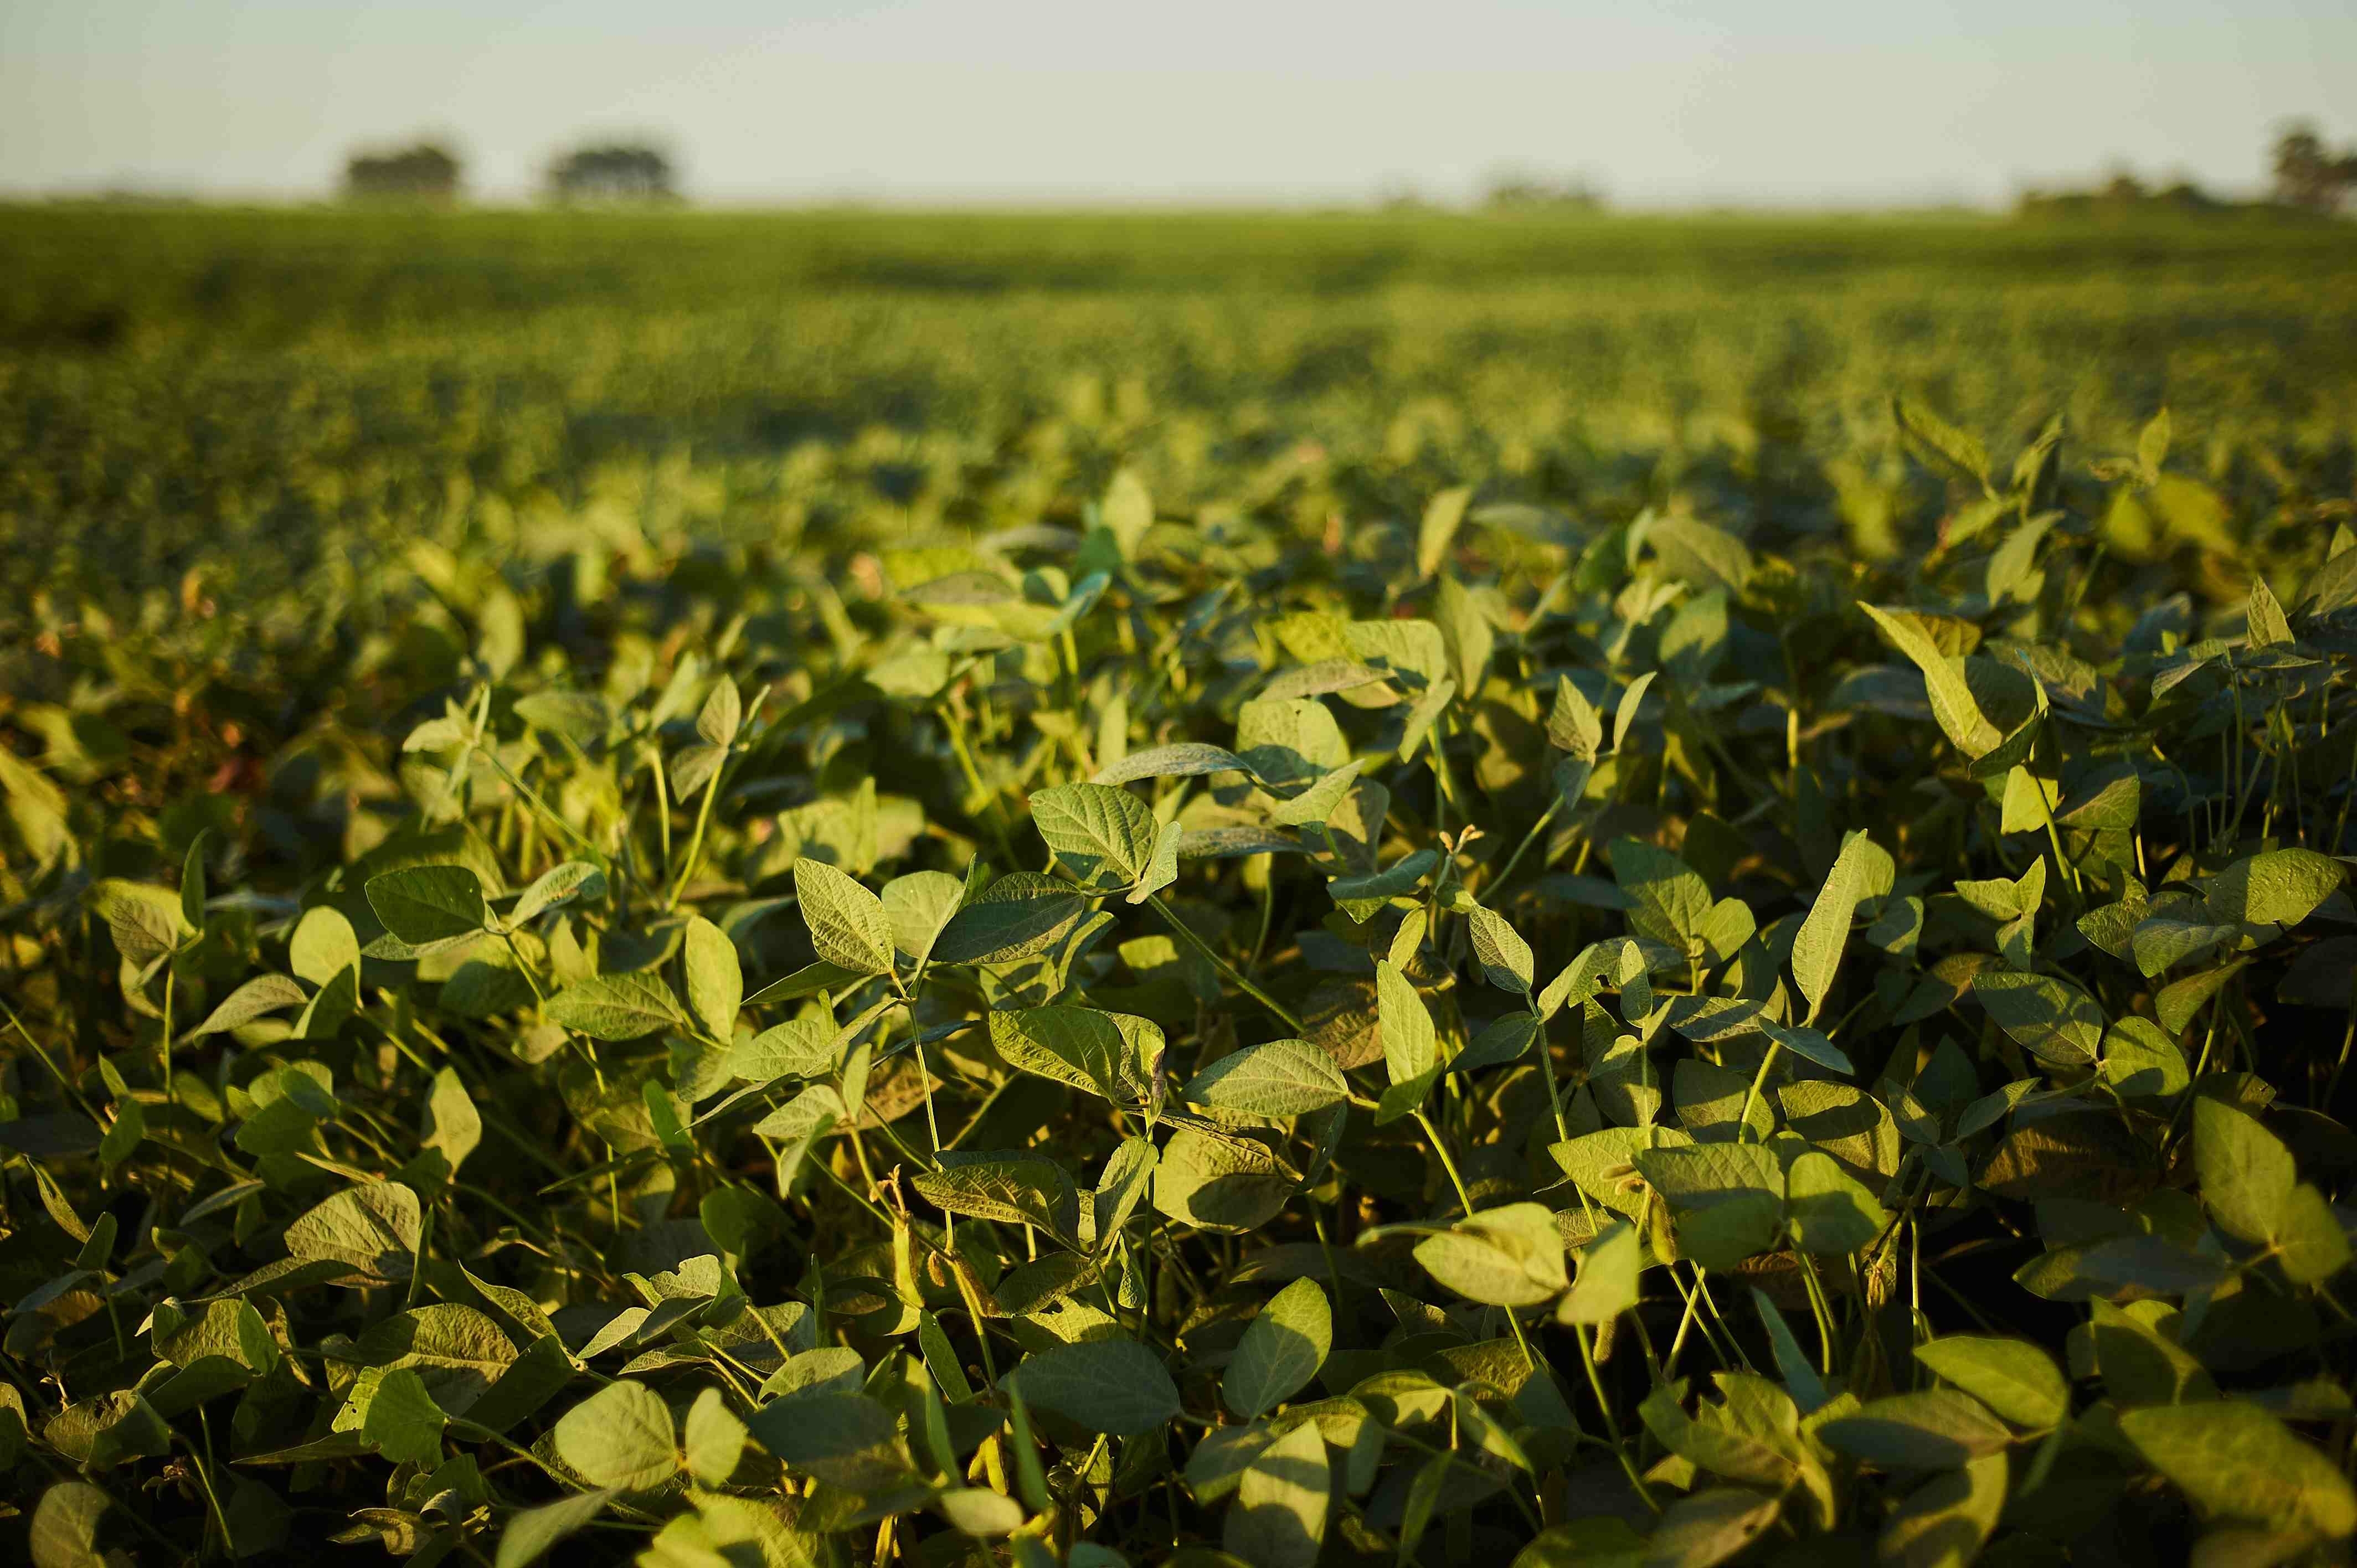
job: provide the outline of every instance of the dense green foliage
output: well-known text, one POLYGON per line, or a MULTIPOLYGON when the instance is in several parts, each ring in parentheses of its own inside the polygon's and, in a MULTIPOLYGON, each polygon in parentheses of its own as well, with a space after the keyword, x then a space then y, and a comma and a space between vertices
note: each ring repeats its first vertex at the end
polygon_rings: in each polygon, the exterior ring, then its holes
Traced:
POLYGON ((2357 762, 2357 275, 2327 227, 2060 235, 1993 227, 1390 220, 423 218, 65 212, 1 221, 0 534, 19 594, 0 608, 0 1440, 10 1544, 40 1566, 283 1557, 331 1540, 425 1563, 1464 1563, 2339 1562, 2357 1531, 2346 1067, 2357 1026, 2357 908, 2344 886, 2357 762))

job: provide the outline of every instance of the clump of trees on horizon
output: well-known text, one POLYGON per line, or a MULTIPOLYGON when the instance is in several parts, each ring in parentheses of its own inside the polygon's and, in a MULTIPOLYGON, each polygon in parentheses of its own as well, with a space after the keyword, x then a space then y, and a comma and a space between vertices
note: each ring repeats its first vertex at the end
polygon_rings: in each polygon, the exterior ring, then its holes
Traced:
POLYGON ((548 198, 561 204, 586 202, 621 203, 669 203, 678 199, 675 170, 668 154, 650 145, 635 143, 586 145, 552 162, 545 176, 548 198))
POLYGON ((2103 185, 2089 189, 2023 192, 2017 211, 2028 217, 2076 217, 2139 214, 2204 214, 2287 211, 2329 216, 2338 212, 2351 189, 2357 188, 2357 147, 2333 155, 2312 123, 2296 122, 2285 127, 2270 149, 2271 190, 2266 199, 2244 203, 2220 197, 2182 177, 2155 187, 2126 167, 2117 168, 2103 185))
POLYGON ((2325 213, 2337 211, 2349 192, 2357 187, 2357 146, 2343 149, 2338 156, 2330 153, 2312 124, 2302 122, 2289 126, 2275 144, 2273 164, 2276 199, 2283 204, 2325 213))
POLYGON ((348 199, 359 200, 402 200, 454 203, 463 191, 463 163, 459 156, 438 141, 424 141, 407 147, 386 151, 363 150, 348 158, 343 187, 348 199))
MULTIPOLYGON (((605 143, 581 145, 553 161, 546 171, 545 194, 557 203, 666 203, 679 200, 676 168, 668 152, 647 143, 605 143)), ((398 149, 360 149, 346 160, 342 190, 348 200, 455 204, 464 196, 464 158, 442 140, 427 139, 398 149)))

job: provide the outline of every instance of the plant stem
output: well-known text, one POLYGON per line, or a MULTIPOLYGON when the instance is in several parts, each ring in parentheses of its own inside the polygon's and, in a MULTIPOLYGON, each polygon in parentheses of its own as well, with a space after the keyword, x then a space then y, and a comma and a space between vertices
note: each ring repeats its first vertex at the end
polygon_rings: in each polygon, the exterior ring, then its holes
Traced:
POLYGON ((1419 1106, 1412 1112, 1429 1139, 1458 1197, 1464 1216, 1470 1217, 1474 1211, 1472 1201, 1443 1139, 1425 1111, 1419 1106))
POLYGON ((1759 1069, 1748 1090, 1739 1115, 1736 1136, 1739 1142, 1749 1124, 1749 1120, 1751 1110, 1758 1103, 1769 1074, 1781 1048, 1780 1043, 1771 1041, 1764 1053, 1759 1069))
POLYGON ((1149 895, 1146 902, 1171 929, 1210 961, 1219 972, 1260 1004, 1298 1035, 1306 1032, 1306 1026, 1299 1018, 1273 999, 1226 961, 1178 918, 1157 895, 1149 895))
POLYGON ((726 759, 725 757, 705 786, 687 854, 676 880, 671 889, 664 905, 666 914, 675 910, 683 892, 697 868, 714 800, 726 770, 726 759))

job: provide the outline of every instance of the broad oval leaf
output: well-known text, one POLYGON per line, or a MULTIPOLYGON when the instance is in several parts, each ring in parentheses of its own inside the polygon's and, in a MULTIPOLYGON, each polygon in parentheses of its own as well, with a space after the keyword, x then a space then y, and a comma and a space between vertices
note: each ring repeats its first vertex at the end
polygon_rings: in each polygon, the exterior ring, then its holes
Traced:
POLYGON ((599 1040, 619 1042, 637 1039, 663 1029, 678 1027, 688 1021, 670 990, 657 975, 643 972, 594 976, 557 994, 548 1003, 548 1017, 565 1027, 599 1040))
POLYGON ((1035 828, 1056 856, 1084 885, 1103 891, 1127 887, 1144 879, 1153 863, 1161 830, 1148 806, 1124 789, 1092 783, 1063 785, 1031 795, 1029 802, 1035 828))
POLYGON ((1063 1346, 1027 1359, 1006 1378, 1029 1405, 1058 1415, 1086 1430, 1117 1436, 1132 1436, 1149 1432, 1180 1414, 1182 1408, 1176 1385, 1161 1359, 1146 1347, 1126 1337, 1106 1337, 1063 1346))
POLYGON ((489 917, 482 885, 474 871, 458 864, 410 866, 371 878, 365 888, 370 906, 390 933, 404 942, 418 946, 469 936, 484 929, 489 917))
POLYGON ((551 1434, 556 1455, 595 1487, 642 1491, 660 1485, 675 1474, 679 1461, 673 1421, 662 1396, 645 1384, 625 1378, 608 1384, 560 1417, 551 1434))
POLYGON ((861 975, 890 973, 894 968, 895 940, 889 916, 878 897, 835 867, 807 856, 794 861, 793 873, 798 900, 819 959, 861 975))
POLYGON ((1198 1104, 1273 1117, 1298 1116, 1324 1109, 1350 1098, 1350 1085, 1329 1054, 1307 1040, 1278 1039, 1240 1048, 1199 1072, 1187 1085, 1187 1099, 1198 1104))
POLYGON ((1249 1420, 1260 1416, 1293 1396, 1314 1377, 1332 1348, 1331 1309, 1324 1292, 1314 1280, 1305 1277, 1292 1282, 1269 1301, 1248 1326, 1231 1358, 1221 1384, 1222 1395, 1231 1410, 1249 1420))

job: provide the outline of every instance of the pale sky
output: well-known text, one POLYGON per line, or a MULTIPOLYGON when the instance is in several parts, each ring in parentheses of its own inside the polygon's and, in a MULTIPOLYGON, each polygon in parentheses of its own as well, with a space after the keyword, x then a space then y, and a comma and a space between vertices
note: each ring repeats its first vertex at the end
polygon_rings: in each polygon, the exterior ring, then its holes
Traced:
POLYGON ((1361 200, 1388 185, 1456 199, 1503 166, 1590 177, 1620 206, 1842 206, 2007 199, 2021 185, 2093 179, 2117 161, 2233 192, 2263 182, 2265 144, 2285 116, 2313 116, 2337 143, 2357 136, 2357 5, 2346 0, 1695 0, 1689 4, 1222 0, 1149 5, 1072 0, 0 0, 0 191, 124 186, 257 197, 324 195, 350 147, 438 132, 468 155, 470 189, 490 200, 526 195, 550 155, 584 135, 655 133, 676 151, 693 197, 716 202, 1284 203, 1361 200))

